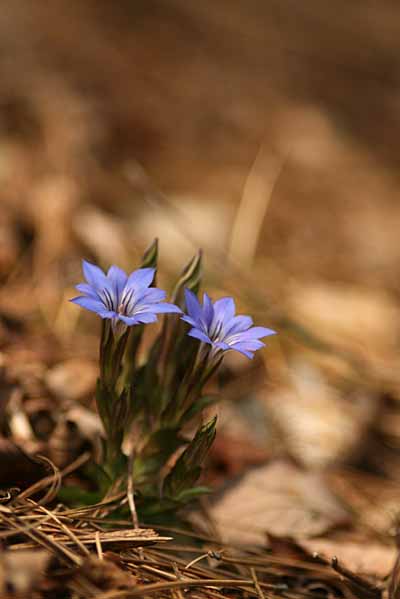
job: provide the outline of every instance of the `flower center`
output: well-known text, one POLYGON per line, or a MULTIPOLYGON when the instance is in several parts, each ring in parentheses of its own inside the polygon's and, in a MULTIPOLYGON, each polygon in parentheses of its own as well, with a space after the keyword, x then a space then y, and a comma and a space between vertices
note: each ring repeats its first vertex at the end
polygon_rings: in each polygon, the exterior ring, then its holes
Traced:
POLYGON ((117 312, 122 315, 127 316, 131 313, 134 306, 134 289, 130 289, 125 293, 123 293, 122 297, 117 309, 117 312))

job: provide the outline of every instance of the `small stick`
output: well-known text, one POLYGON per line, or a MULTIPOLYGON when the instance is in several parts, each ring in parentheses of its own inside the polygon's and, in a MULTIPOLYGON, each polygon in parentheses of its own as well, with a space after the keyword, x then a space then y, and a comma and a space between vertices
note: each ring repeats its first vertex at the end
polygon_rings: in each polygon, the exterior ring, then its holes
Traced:
POLYGON ((252 567, 250 567, 250 570, 252 578, 254 582, 254 586, 258 595, 259 599, 266 599, 265 595, 262 590, 259 583, 256 573, 255 569, 252 567))
POLYGON ((186 570, 191 568, 191 567, 199 562, 205 558, 209 557, 209 552, 208 552, 198 556, 192 560, 186 565, 184 569, 186 570))
POLYGON ((96 548, 98 555, 99 560, 102 561, 103 559, 103 554, 100 537, 100 532, 98 531, 97 530, 95 534, 96 548))
MULTIPOLYGON (((139 529, 139 522, 135 503, 134 496, 133 474, 134 462, 136 455, 136 451, 133 446, 129 455, 128 468, 127 495, 128 503, 130 510, 134 529, 139 529)), ((142 547, 138 547, 138 552, 139 556, 142 561, 145 559, 142 547)))
POLYGON ((136 453, 134 449, 132 449, 129 456, 128 469, 127 495, 129 506, 132 518, 133 525, 135 529, 139 529, 139 523, 136 508, 134 497, 133 475, 133 471, 134 461, 136 453))
POLYGON ((154 594, 166 590, 189 587, 209 587, 213 588, 224 587, 230 587, 235 588, 248 587, 252 588, 254 585, 253 581, 248 579, 214 579, 200 579, 199 580, 187 579, 175 580, 170 582, 154 583, 146 585, 141 585, 133 589, 107 591, 97 596, 97 599, 128 599, 134 597, 141 597, 154 594))
MULTIPOLYGON (((173 568, 176 579, 177 580, 181 580, 182 578, 182 576, 176 563, 177 562, 173 562, 173 568)), ((174 593, 178 599, 184 599, 182 592, 180 589, 176 589, 176 591, 172 591, 172 593, 174 593)))

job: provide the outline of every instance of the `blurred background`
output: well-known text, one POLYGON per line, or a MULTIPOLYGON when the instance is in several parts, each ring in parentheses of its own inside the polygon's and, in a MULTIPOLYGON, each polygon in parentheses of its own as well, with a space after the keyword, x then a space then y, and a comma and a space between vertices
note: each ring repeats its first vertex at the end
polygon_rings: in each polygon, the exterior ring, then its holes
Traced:
POLYGON ((21 0, 4 5, 0 18, 0 327, 2 381, 1 400, 7 406, 8 432, 31 451, 51 446, 53 460, 64 463, 65 435, 74 435, 84 419, 76 406, 89 406, 95 380, 98 320, 67 302, 81 278, 80 263, 82 256, 107 268, 113 262, 132 271, 155 236, 160 240, 160 284, 168 288, 199 246, 205 251, 205 283, 212 296, 235 295, 239 311, 252 314, 257 324, 272 327, 280 332, 253 363, 230 356, 220 382, 224 399, 209 480, 221 489, 240 476, 242 483, 225 492, 213 509, 216 521, 237 522, 234 508, 243 504, 234 493, 243 488, 245 497, 264 498, 260 509, 267 521, 242 523, 257 541, 267 528, 278 534, 316 535, 348 519, 348 506, 360 512, 378 536, 392 529, 400 474, 400 376, 399 372, 400 310, 399 176, 400 102, 400 8, 397 2, 292 0, 195 2, 180 0, 55 0, 46 3, 21 0), (286 516, 276 521, 283 504, 286 516), (291 486, 282 491, 282 480, 291 486))

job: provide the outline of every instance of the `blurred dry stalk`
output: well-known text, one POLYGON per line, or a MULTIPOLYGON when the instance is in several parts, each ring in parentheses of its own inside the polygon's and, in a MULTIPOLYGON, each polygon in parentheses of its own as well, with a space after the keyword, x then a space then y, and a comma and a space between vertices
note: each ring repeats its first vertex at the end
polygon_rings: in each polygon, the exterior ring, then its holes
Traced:
POLYGON ((271 201, 274 189, 284 168, 283 161, 272 153, 264 140, 260 147, 248 174, 246 178, 240 203, 237 209, 231 233, 228 254, 234 263, 240 264, 246 270, 252 268, 256 256, 259 239, 265 225, 265 219, 270 201, 271 201))

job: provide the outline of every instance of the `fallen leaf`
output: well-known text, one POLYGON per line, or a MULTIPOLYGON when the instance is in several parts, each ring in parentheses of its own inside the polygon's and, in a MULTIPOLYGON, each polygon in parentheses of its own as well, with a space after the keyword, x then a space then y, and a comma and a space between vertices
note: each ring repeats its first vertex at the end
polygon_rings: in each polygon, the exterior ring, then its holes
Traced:
POLYGON ((95 388, 96 380, 98 376, 98 368, 95 363, 89 360, 81 359, 71 359, 60 363, 48 370, 45 376, 45 382, 49 390, 56 396, 62 399, 74 401, 82 400, 94 392, 95 388))
POLYGON ((379 577, 383 578, 388 575, 396 558, 396 548, 373 541, 365 540, 355 541, 323 539, 314 539, 310 540, 303 540, 301 544, 310 551, 319 553, 329 560, 337 557, 340 563, 355 573, 379 577))
POLYGON ((286 461, 279 460, 262 467, 251 470, 233 486, 225 491, 211 508, 211 515, 224 541, 228 542, 265 544, 265 536, 267 532, 277 536, 288 536, 296 538, 310 537, 321 534, 331 528, 347 523, 349 519, 347 512, 326 486, 319 475, 307 472, 286 461))
POLYGON ((259 465, 265 463, 269 456, 268 452, 254 443, 243 437, 236 437, 227 435, 222 432, 218 434, 212 446, 210 453, 210 461, 209 468, 206 473, 207 477, 206 482, 211 480, 213 484, 222 483, 228 479, 231 479, 246 470, 251 466, 259 465))
POLYGON ((14 551, 8 550, 0 553, 0 589, 1 597, 13 597, 26 598, 31 597, 36 586, 48 566, 51 556, 48 552, 36 548, 33 550, 22 550, 14 551))
POLYGON ((397 303, 385 292, 375 292, 354 286, 336 285, 326 283, 308 284, 294 284, 288 300, 288 312, 291 317, 311 330, 317 331, 320 339, 334 346, 337 351, 349 352, 378 374, 385 365, 386 360, 397 354, 397 339, 400 328, 400 315, 397 303))
POLYGON ((362 391, 345 396, 327 380, 322 371, 302 359, 297 359, 290 364, 290 380, 288 386, 263 394, 262 400, 282 436, 286 450, 298 461, 312 468, 323 468, 332 463, 346 461, 350 456, 353 460, 363 449, 368 433, 376 417, 378 407, 377 398, 362 391))

